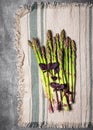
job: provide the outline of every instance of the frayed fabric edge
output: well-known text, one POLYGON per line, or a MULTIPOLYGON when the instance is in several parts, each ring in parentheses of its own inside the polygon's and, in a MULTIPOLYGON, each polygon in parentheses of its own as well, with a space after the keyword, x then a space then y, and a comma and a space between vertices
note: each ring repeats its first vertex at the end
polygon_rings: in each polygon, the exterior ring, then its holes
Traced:
POLYGON ((90 125, 90 123, 79 124, 75 123, 63 123, 59 124, 61 123, 56 124, 52 123, 43 124, 35 123, 31 122, 33 123, 28 122, 28 123, 23 122, 23 105, 24 89, 24 75, 23 71, 24 57, 24 53, 21 46, 20 41, 21 34, 20 27, 20 18, 27 14, 28 13, 32 11, 33 11, 33 7, 36 3, 36 5, 42 7, 46 7, 47 9, 47 7, 51 8, 51 7, 53 8, 67 6, 85 6, 92 7, 93 5, 93 4, 89 3, 68 3, 52 2, 53 3, 45 2, 41 2, 39 3, 35 2, 30 5, 24 5, 20 6, 20 8, 16 11, 15 16, 15 25, 14 29, 15 35, 15 47, 16 47, 18 63, 17 64, 18 80, 18 89, 17 96, 18 104, 17 108, 18 116, 18 126, 24 127, 39 128, 84 128, 93 127, 93 124, 90 125))
MULTIPOLYGON (((24 75, 23 71, 24 59, 25 56, 21 46, 21 42, 20 41, 21 35, 20 22, 20 18, 27 14, 29 11, 28 9, 23 6, 21 6, 16 12, 15 16, 14 20, 15 18, 15 26, 14 24, 15 28, 14 26, 15 30, 14 28, 15 36, 15 46, 17 54, 17 65, 18 79, 18 83, 17 98, 18 103, 17 107, 18 119, 18 126, 24 126, 23 119, 23 104, 24 90, 24 86, 25 88, 24 83, 24 75)), ((26 124, 25 125, 26 127, 26 124)))
POLYGON ((24 123, 23 127, 25 127, 25 126, 29 128, 89 128, 93 127, 93 122, 92 124, 88 123, 64 123, 66 122, 62 123, 51 123, 53 122, 49 123, 46 123, 46 125, 43 121, 43 123, 33 122, 31 123, 26 124, 28 123, 24 123))
POLYGON ((92 7, 93 5, 93 3, 88 2, 84 3, 79 3, 75 2, 71 3, 64 2, 66 3, 62 2, 58 2, 54 1, 55 2, 35 2, 31 5, 26 5, 25 3, 24 7, 31 11, 33 10, 33 6, 36 5, 41 7, 41 8, 45 7, 46 8, 58 8, 68 6, 83 6, 87 7, 85 6, 92 7))

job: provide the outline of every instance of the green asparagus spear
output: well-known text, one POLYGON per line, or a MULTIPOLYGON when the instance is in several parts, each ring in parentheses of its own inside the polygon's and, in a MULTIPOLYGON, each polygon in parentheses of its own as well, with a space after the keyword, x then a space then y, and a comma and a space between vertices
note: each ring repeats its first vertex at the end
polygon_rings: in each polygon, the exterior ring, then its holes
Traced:
POLYGON ((65 30, 62 30, 60 36, 60 49, 64 48, 64 42, 66 37, 65 30))
POLYGON ((72 39, 71 43, 72 51, 72 77, 73 91, 73 100, 75 100, 75 91, 76 77, 76 46, 74 41, 72 39))
POLYGON ((47 42, 46 46, 48 46, 49 47, 51 52, 53 51, 53 43, 52 34, 51 30, 48 30, 47 33, 47 42))
MULTIPOLYGON (((63 68, 63 49, 61 49, 58 54, 58 60, 60 64, 60 73, 59 71, 60 79, 60 84, 66 84, 66 80, 65 75, 63 68)), ((64 110, 69 110, 70 109, 69 106, 66 95, 65 95, 64 91, 60 94, 64 96, 62 96, 62 101, 64 110)))
POLYGON ((43 62, 42 61, 41 53, 37 39, 33 38, 32 43, 29 39, 28 42, 29 46, 32 48, 35 54, 38 64, 43 62))
MULTIPOLYGON (((48 84, 47 75, 48 74, 44 73, 40 68, 41 75, 43 79, 44 77, 44 82, 45 86, 43 85, 44 92, 45 94, 45 98, 46 96, 49 100, 50 96, 48 84)), ((42 59, 44 64, 47 64, 46 53, 45 46, 41 46, 42 59)))
POLYGON ((67 84, 69 84, 69 57, 68 53, 69 55, 69 50, 68 46, 69 42, 69 38, 67 37, 64 43, 65 43, 64 46, 64 72, 65 70, 67 84))
MULTIPOLYGON (((52 32, 49 30, 48 29, 47 36, 46 48, 46 52, 47 64, 52 63, 52 54, 53 50, 52 41, 52 32)), ((54 102, 53 95, 53 90, 50 86, 50 82, 52 81, 50 74, 53 74, 53 72, 51 69, 49 74, 49 72, 47 72, 48 85, 49 87, 50 98, 50 102, 52 113, 54 111, 53 108, 53 100, 54 102)))
POLYGON ((56 41, 56 37, 53 37, 53 51, 52 62, 57 62, 57 57, 56 59, 57 55, 57 46, 56 41))
MULTIPOLYGON (((69 55, 68 53, 69 57, 69 91, 73 93, 73 85, 72 80, 73 82, 72 69, 72 58, 71 54, 72 56, 71 43, 71 39, 69 37, 69 45, 68 50, 69 48, 69 55)), ((71 93, 67 96, 69 96, 69 104, 72 104, 73 102, 73 98, 71 93)))

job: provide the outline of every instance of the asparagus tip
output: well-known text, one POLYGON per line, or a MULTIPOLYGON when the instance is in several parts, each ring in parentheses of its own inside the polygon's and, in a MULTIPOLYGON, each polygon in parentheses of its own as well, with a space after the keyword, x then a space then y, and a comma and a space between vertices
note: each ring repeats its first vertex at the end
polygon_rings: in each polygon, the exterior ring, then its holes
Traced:
POLYGON ((62 39, 65 39, 66 38, 66 34, 64 29, 62 30, 60 35, 62 39))
POLYGON ((59 38, 59 33, 57 33, 56 36, 56 38, 59 38))
POLYGON ((28 45, 32 47, 32 43, 29 39, 28 41, 28 45))
POLYGON ((47 32, 47 39, 51 40, 52 38, 52 32, 53 31, 49 30, 47 32))
POLYGON ((75 51, 76 49, 76 45, 74 40, 72 40, 71 43, 72 50, 75 51))
POLYGON ((41 50, 43 56, 44 55, 46 54, 45 46, 41 46, 41 50))
POLYGON ((66 48, 67 47, 69 46, 69 39, 71 38, 67 37, 65 41, 66 48))

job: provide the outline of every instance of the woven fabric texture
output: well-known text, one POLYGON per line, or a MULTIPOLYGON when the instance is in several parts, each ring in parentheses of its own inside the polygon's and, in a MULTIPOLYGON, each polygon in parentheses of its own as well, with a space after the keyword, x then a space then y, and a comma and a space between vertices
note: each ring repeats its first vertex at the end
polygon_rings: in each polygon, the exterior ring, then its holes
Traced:
POLYGON ((40 3, 42 4, 33 4, 23 16, 19 19, 20 33, 20 47, 18 44, 17 48, 20 51, 17 53, 20 53, 19 58, 19 90, 18 88, 19 94, 19 104, 22 104, 18 106, 19 114, 19 125, 23 126, 36 127, 52 127, 65 128, 63 127, 71 128, 88 127, 89 124, 93 124, 93 92, 92 94, 93 88, 93 81, 92 76, 93 70, 92 66, 93 66, 93 15, 93 7, 92 5, 84 4, 59 4, 55 5, 49 4, 44 4, 40 3), (40 78, 39 69, 33 52, 27 43, 28 39, 32 40, 33 37, 38 37, 42 45, 46 45, 46 31, 50 29, 51 30, 52 30, 54 36, 57 33, 61 32, 62 29, 66 29, 65 30, 68 36, 75 40, 77 48, 76 69, 76 98, 75 103, 71 106, 73 107, 71 111, 65 111, 59 112, 57 111, 51 114, 48 110, 48 104, 47 100, 44 96, 42 87, 42 83, 40 78))

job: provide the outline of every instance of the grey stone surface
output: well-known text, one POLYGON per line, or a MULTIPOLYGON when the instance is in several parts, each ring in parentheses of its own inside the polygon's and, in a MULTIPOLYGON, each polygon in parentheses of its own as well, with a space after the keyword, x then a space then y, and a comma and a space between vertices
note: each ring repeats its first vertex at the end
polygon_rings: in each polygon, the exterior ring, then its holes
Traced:
MULTIPOLYGON (((18 80, 17 65, 16 67, 17 60, 16 49, 15 51, 14 45, 15 41, 14 32, 13 27, 14 29, 14 18, 16 10, 22 5, 26 4, 30 4, 35 1, 39 1, 41 0, 0 0, 0 130, 29 130, 32 128, 19 128, 17 125, 17 117, 18 119, 17 110, 17 94, 18 80)), ((93 0, 57 0, 59 2, 89 2, 93 3, 93 0)), ((52 2, 54 0, 48 0, 52 2)), ((47 0, 43 0, 41 1, 46 1, 47 0)))

